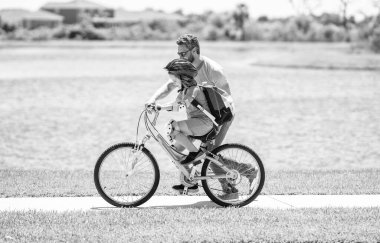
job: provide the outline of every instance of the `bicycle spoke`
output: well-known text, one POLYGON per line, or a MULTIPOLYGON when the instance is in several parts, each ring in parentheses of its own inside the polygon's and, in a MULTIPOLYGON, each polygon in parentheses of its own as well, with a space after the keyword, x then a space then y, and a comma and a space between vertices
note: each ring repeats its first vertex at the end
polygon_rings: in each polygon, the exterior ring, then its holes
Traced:
MULTIPOLYGON (((149 160, 145 159, 147 160, 141 162, 137 162, 134 168, 135 171, 136 169, 137 168, 138 168, 145 164, 145 162, 147 162, 146 165, 149 165, 149 160)), ((142 169, 141 167, 140 169, 142 169)))
MULTIPOLYGON (((227 144, 219 147, 215 152, 216 154, 221 155, 221 162, 233 173, 237 173, 238 176, 234 179, 230 178, 222 179, 207 179, 203 181, 205 191, 210 198, 215 202, 223 206, 228 205, 245 205, 253 200, 261 191, 263 183, 260 172, 261 161, 256 159, 256 156, 254 152, 245 146, 237 144, 227 144)), ((210 172, 214 168, 214 163, 211 161, 207 161, 204 168, 202 170, 202 175, 209 176, 213 174, 210 172)))
POLYGON ((121 147, 116 149, 111 152, 104 158, 99 170, 99 182, 104 193, 114 201, 119 203, 122 205, 131 205, 143 198, 150 192, 155 183, 155 169, 150 158, 142 151, 138 151, 136 155, 136 150, 132 147, 121 147))

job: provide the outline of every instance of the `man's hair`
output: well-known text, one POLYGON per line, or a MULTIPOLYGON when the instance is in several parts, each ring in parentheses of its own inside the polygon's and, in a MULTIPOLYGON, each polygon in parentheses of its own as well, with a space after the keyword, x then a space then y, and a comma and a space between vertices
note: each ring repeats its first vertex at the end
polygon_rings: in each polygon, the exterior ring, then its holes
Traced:
POLYGON ((200 48, 199 43, 197 37, 191 34, 184 34, 179 37, 176 42, 178 46, 179 45, 184 45, 190 50, 194 48, 195 47, 197 47, 197 54, 200 54, 200 48))

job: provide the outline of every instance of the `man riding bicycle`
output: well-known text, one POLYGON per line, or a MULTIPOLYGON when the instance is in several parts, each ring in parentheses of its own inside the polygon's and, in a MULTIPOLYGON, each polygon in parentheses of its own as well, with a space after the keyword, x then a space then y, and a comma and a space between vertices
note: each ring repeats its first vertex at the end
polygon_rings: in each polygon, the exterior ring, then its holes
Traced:
POLYGON ((195 100, 208 112, 210 112, 205 95, 197 85, 197 82, 193 79, 197 74, 197 69, 188 61, 184 59, 175 59, 168 63, 165 68, 168 72, 170 79, 174 81, 178 87, 180 87, 178 95, 174 103, 167 104, 162 106, 156 106, 160 109, 171 111, 178 110, 179 105, 181 104, 186 107, 187 120, 177 121, 171 120, 168 125, 169 134, 168 135, 170 139, 176 142, 174 145, 177 150, 183 150, 185 147, 189 152, 188 156, 180 163, 185 165, 195 160, 202 154, 202 151, 197 149, 189 138, 189 136, 202 136, 210 132, 214 127, 212 120, 203 112, 190 103, 195 100))
MULTIPOLYGON (((231 96, 230 86, 221 66, 214 61, 200 54, 200 46, 197 37, 190 34, 186 34, 179 37, 177 41, 178 49, 178 54, 181 59, 189 60, 197 70, 197 74, 194 78, 197 84, 204 84, 213 85, 225 91, 231 96)), ((145 103, 149 104, 153 104, 158 100, 165 98, 169 94, 178 87, 175 81, 169 79, 164 85, 160 87, 150 99, 145 103)), ((215 148, 221 145, 233 120, 226 123, 220 128, 213 144, 209 144, 208 150, 211 151, 215 148)), ((223 190, 227 197, 231 197, 236 196, 237 190, 224 180, 220 180, 223 190)), ((172 189, 182 192, 185 186, 182 185, 175 185, 172 189)), ((221 169, 216 166, 211 167, 215 173, 224 173, 221 169)), ((189 188, 189 192, 198 192, 198 185, 189 188)))

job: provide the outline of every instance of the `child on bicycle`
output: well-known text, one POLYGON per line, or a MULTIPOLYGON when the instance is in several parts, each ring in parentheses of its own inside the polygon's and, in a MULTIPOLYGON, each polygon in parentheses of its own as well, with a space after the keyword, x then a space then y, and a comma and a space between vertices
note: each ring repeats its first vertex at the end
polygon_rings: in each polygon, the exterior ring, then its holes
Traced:
POLYGON ((174 103, 164 106, 158 106, 159 108, 171 111, 177 110, 179 104, 185 105, 187 116, 186 120, 177 121, 171 120, 170 137, 177 142, 176 148, 185 147, 189 152, 188 156, 180 163, 185 165, 195 160, 202 155, 202 151, 197 149, 192 142, 192 140, 187 136, 202 136, 208 134, 213 128, 214 124, 211 119, 200 110, 191 104, 190 103, 194 98, 206 111, 210 112, 204 93, 200 89, 197 85, 197 83, 194 78, 197 74, 197 69, 192 64, 192 63, 184 59, 174 59, 166 65, 165 69, 167 70, 170 77, 177 85, 179 87, 177 99, 174 103))

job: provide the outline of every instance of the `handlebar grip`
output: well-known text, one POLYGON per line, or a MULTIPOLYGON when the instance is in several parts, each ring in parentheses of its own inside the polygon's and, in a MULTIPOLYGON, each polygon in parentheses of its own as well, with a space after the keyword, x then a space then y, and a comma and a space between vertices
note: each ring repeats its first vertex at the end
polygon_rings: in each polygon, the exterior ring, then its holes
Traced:
POLYGON ((158 105, 150 104, 146 106, 148 109, 152 109, 156 111, 160 111, 161 109, 162 108, 158 105))

